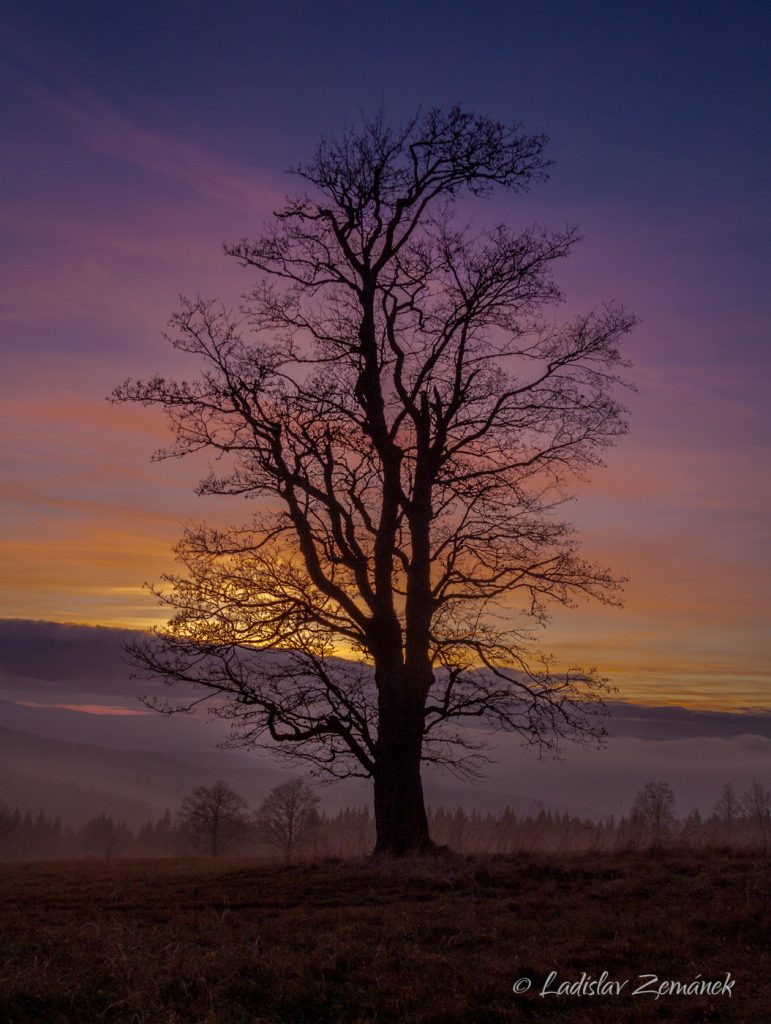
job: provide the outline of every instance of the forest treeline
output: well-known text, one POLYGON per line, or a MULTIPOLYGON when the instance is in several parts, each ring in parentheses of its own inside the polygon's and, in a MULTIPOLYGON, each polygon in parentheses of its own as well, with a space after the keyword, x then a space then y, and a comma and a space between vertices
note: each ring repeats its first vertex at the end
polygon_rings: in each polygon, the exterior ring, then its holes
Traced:
MULTIPOLYGON (((371 853, 375 839, 375 821, 368 807, 345 808, 334 815, 320 812, 318 796, 303 782, 296 780, 277 787, 255 813, 225 782, 193 791, 174 814, 171 810, 135 829, 107 814, 99 814, 77 829, 41 812, 33 813, 0 805, 0 860, 171 858, 230 855, 291 860, 310 860, 322 857, 356 858, 371 853)), ((724 786, 710 815, 702 816, 698 810, 677 818, 674 792, 667 782, 649 782, 638 792, 627 815, 594 820, 542 810, 535 814, 518 814, 510 808, 494 813, 441 808, 429 809, 430 831, 435 842, 463 854, 509 854, 521 852, 615 851, 663 846, 709 847, 720 846, 771 849, 771 791, 757 781, 741 793, 731 783, 724 786)))

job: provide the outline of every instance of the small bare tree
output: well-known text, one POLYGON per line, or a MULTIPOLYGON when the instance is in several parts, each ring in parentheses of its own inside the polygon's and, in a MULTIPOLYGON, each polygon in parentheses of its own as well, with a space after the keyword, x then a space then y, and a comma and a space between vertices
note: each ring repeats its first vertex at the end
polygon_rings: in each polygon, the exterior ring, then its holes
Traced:
POLYGON ((723 787, 714 808, 713 817, 720 827, 722 835, 726 842, 730 842, 734 833, 736 824, 742 815, 741 803, 736 793, 735 787, 730 783, 726 783, 723 787))
POLYGON ((226 852, 248 836, 253 828, 253 822, 249 814, 247 801, 222 780, 209 787, 203 786, 196 789, 184 800, 179 813, 180 832, 194 848, 215 858, 226 852))
POLYGON ((755 779, 748 789, 742 794, 741 803, 749 826, 757 840, 766 848, 771 841, 771 791, 755 779))
POLYGON ((625 432, 624 409, 613 395, 625 363, 618 348, 635 321, 620 307, 606 305, 559 326, 545 310, 561 298, 551 270, 575 245, 576 230, 470 228, 459 201, 501 188, 519 194, 546 176, 545 139, 456 108, 430 111, 397 129, 378 117, 321 144, 311 162, 296 171, 309 192, 287 202, 262 237, 233 244, 226 252, 260 276, 238 314, 207 300, 186 301, 172 322, 172 344, 204 363, 200 380, 126 382, 114 399, 159 405, 167 411, 175 440, 160 458, 210 450, 219 464, 200 484, 200 493, 234 495, 258 501, 251 523, 230 529, 190 528, 176 551, 182 568, 156 593, 174 615, 155 640, 132 648, 136 663, 153 673, 199 686, 234 723, 234 743, 266 743, 335 777, 358 775, 373 779, 378 852, 398 854, 431 849, 421 778, 422 761, 444 765, 457 772, 479 772, 484 733, 462 728, 467 722, 515 731, 530 745, 552 747, 564 738, 593 742, 602 736, 604 679, 570 663, 558 669, 531 646, 553 603, 569 606, 579 596, 614 602, 619 580, 580 556, 571 528, 556 515, 571 480, 601 463, 601 452, 625 432))
POLYGON ((318 832, 320 821, 318 810, 320 799, 306 783, 298 779, 293 779, 274 788, 257 811, 257 828, 260 835, 266 842, 280 850, 288 860, 308 845, 318 832))
POLYGON ((675 821, 674 810, 675 797, 670 784, 665 781, 647 782, 637 795, 631 808, 630 819, 633 828, 642 834, 654 846, 661 846, 670 838, 675 821))

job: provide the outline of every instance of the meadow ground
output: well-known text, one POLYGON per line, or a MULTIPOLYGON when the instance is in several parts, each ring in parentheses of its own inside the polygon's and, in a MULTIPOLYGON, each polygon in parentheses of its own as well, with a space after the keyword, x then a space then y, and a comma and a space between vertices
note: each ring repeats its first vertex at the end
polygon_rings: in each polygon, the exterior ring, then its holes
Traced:
POLYGON ((771 1021, 771 883, 769 858, 758 854, 705 850, 436 860, 427 864, 323 863, 293 866, 256 865, 244 862, 146 861, 0 865, 0 1020, 5 1024, 91 1024, 97 1022, 155 1024, 497 1024, 532 1021, 611 1024, 652 1021, 764 1023, 771 1021), (725 979, 728 971, 735 980, 732 995, 631 995, 642 974, 656 974, 660 980, 725 979), (627 983, 620 995, 540 995, 551 971, 558 971, 551 987, 589 975, 627 983), (521 977, 531 980, 531 990, 516 995, 511 987, 521 977))

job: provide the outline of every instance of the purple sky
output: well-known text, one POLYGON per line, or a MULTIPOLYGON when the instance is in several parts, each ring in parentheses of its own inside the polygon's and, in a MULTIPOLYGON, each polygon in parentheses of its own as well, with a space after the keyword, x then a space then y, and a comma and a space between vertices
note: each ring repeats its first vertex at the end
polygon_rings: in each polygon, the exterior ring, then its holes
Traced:
POLYGON ((611 298, 623 301, 642 318, 630 346, 639 394, 632 397, 632 431, 570 509, 591 554, 630 578, 625 611, 589 608, 557 615, 546 646, 612 674, 625 698, 719 707, 768 706, 769 254, 768 44, 771 10, 765 3, 644 5, 551 3, 407 4, 169 4, 6 4, 0 23, 2 257, 0 418, 2 433, 2 573, 0 616, 136 626, 157 621, 159 613, 141 586, 170 566, 169 550, 184 519, 243 519, 244 507, 192 496, 196 467, 148 462, 164 431, 152 413, 109 406, 103 397, 125 377, 181 369, 160 335, 181 291, 236 299, 250 279, 221 253, 221 244, 255 232, 296 183, 283 170, 308 156, 319 134, 383 103, 396 119, 426 105, 457 103, 551 136, 552 180, 521 200, 495 199, 485 216, 508 215, 514 223, 578 224, 585 240, 560 273, 569 313, 611 298))

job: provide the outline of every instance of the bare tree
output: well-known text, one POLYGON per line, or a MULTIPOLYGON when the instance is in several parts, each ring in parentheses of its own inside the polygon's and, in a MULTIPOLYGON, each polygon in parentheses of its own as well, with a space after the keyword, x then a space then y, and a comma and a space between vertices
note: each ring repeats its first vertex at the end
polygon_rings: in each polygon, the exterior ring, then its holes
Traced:
POLYGON ((661 845, 669 838, 675 822, 674 811, 675 800, 671 785, 664 781, 646 783, 637 795, 631 809, 630 818, 634 828, 643 832, 653 845, 661 845))
POLYGON ((723 787, 714 808, 713 817, 720 824, 722 832, 726 841, 730 842, 736 823, 741 817, 741 805, 734 786, 727 782, 723 787))
POLYGON ((172 681, 195 683, 234 724, 234 743, 266 743, 335 777, 362 775, 373 779, 378 852, 398 853, 431 848, 421 780, 421 761, 475 774, 483 761, 482 731, 462 728, 467 722, 515 731, 535 747, 554 747, 563 737, 593 742, 602 736, 604 681, 592 670, 554 665, 531 648, 552 604, 570 605, 579 596, 614 602, 620 581, 579 556, 573 530, 556 515, 570 480, 601 463, 601 452, 625 431, 624 410, 613 394, 624 362, 618 348, 634 321, 622 308, 607 305, 560 326, 547 313, 561 297, 551 271, 577 241, 574 229, 474 230, 459 218, 470 213, 462 205, 499 187, 518 194, 546 176, 545 139, 454 108, 430 111, 398 129, 378 117, 321 142, 310 164, 295 169, 310 193, 288 201, 261 239, 243 240, 225 251, 260 276, 238 313, 209 300, 186 301, 172 321, 171 342, 205 365, 199 380, 126 382, 113 398, 163 406, 176 439, 160 458, 210 450, 220 461, 200 485, 200 493, 234 495, 256 500, 252 522, 232 529, 188 528, 176 551, 181 568, 156 593, 174 615, 153 641, 132 650, 137 664, 172 681))
POLYGON ((179 821, 183 835, 195 849, 216 858, 248 836, 253 827, 246 800, 222 780, 209 787, 199 787, 186 797, 179 812, 179 821))
POLYGON ((259 834, 271 845, 281 850, 286 859, 290 859, 300 850, 307 845, 317 832, 320 822, 318 810, 320 799, 306 783, 299 779, 293 779, 274 788, 257 811, 257 826, 259 834))
POLYGON ((748 823, 755 835, 764 846, 768 846, 771 839, 771 794, 768 789, 755 779, 748 789, 742 794, 741 801, 748 823))

